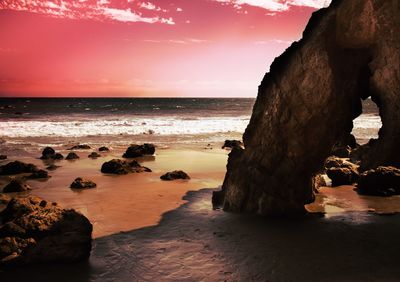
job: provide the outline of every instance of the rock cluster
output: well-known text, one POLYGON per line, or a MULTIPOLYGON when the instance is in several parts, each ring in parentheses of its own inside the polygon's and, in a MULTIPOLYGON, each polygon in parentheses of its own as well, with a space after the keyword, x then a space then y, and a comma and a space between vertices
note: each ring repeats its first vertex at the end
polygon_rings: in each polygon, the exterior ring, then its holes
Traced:
POLYGON ((359 178, 358 166, 348 161, 335 157, 330 157, 325 161, 325 166, 327 170, 326 172, 328 176, 332 181, 332 186, 350 185, 357 182, 359 178))
POLYGON ((124 158, 132 158, 141 157, 147 155, 153 155, 155 152, 155 146, 152 144, 148 144, 146 143, 142 145, 132 145, 128 147, 126 151, 123 155, 124 158))
POLYGON ((26 184, 21 180, 17 179, 12 179, 3 189, 3 193, 7 193, 22 192, 26 191, 31 190, 30 186, 26 184))
POLYGON ((385 196, 389 196, 396 195, 400 194, 400 169, 393 167, 388 167, 380 166, 380 167, 366 171, 361 174, 357 187, 357 192, 364 195, 385 196))
POLYGON ((0 214, 3 224, 0 228, 0 265, 11 265, 32 264, 50 262, 77 262, 88 258, 91 250, 91 241, 92 225, 86 217, 76 211, 63 209, 55 203, 47 202, 37 197, 30 197, 26 198, 15 198, 9 201, 7 206, 0 214))

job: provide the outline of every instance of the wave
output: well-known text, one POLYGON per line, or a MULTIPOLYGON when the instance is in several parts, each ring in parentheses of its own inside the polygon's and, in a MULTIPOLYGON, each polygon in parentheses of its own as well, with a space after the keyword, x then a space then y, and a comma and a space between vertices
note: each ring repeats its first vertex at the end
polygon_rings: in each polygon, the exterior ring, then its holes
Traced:
POLYGON ((116 119, 116 118, 109 119, 77 120, 60 121, 59 119, 55 120, 32 120, 18 121, 14 120, 0 121, 0 137, 43 137, 47 136, 70 137, 77 137, 103 135, 136 135, 150 133, 160 135, 182 135, 186 134, 190 135, 214 133, 235 132, 243 132, 249 122, 249 117, 209 117, 188 119, 188 118, 165 117, 139 118, 137 117, 116 119))

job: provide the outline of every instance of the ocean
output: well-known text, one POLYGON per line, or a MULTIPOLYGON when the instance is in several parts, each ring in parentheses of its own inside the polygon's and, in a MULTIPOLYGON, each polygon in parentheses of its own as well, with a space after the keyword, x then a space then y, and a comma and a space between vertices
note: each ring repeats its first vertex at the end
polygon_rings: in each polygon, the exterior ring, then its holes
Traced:
MULTIPOLYGON (((233 138, 240 138, 248 124, 255 99, 249 98, 55 98, 0 98, 0 151, 22 152, 49 145, 62 147, 70 143, 91 143, 95 145, 124 146, 131 143, 140 142, 154 142, 160 145, 169 146, 180 144, 185 144, 222 142, 226 139, 233 138)), ((365 143, 371 138, 376 138, 381 123, 376 106, 372 101, 368 100, 363 105, 364 113, 354 121, 354 128, 353 132, 361 143, 365 143)))

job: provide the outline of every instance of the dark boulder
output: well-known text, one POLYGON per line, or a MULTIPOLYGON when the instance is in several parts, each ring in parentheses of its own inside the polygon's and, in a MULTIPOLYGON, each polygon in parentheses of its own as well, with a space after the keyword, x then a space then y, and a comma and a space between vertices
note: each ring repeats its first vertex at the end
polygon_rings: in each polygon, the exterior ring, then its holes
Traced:
POLYGON ((212 203, 213 209, 217 209, 222 208, 224 200, 225 193, 224 195, 223 191, 213 191, 212 196, 212 203))
POLYGON ((99 157, 101 157, 101 155, 96 152, 93 152, 87 156, 90 158, 95 159, 99 157))
POLYGON ((32 173, 37 171, 39 169, 33 164, 29 164, 19 161, 15 161, 5 164, 7 165, 0 166, 0 175, 8 175, 24 173, 32 173))
POLYGON ((224 145, 223 144, 222 149, 227 148, 231 148, 229 149, 236 148, 243 148, 243 146, 244 146, 242 141, 238 140, 225 140, 224 145))
POLYGON ((32 173, 29 177, 29 178, 34 179, 42 179, 51 177, 49 176, 47 171, 41 169, 37 171, 32 173))
POLYGON ((77 262, 88 258, 91 250, 91 241, 92 225, 86 217, 76 211, 63 209, 55 203, 47 202, 37 197, 30 197, 26 198, 15 198, 10 201, 7 206, 0 214, 0 216, 4 224, 0 229, 0 265, 21 265, 54 262, 77 262))
POLYGON ((179 170, 174 170, 176 171, 168 172, 160 177, 160 179, 168 181, 173 180, 179 179, 183 179, 185 180, 190 179, 189 175, 183 171, 179 170))
POLYGON ((94 188, 97 186, 93 181, 84 179, 80 177, 78 177, 71 183, 70 188, 77 189, 94 188))
POLYGON ((7 158, 7 156, 5 155, 0 155, 0 160, 6 160, 7 158))
POLYGON ((60 160, 64 158, 61 153, 56 153, 54 149, 50 147, 46 147, 42 152, 42 157, 41 155, 40 159, 45 160, 60 160))
POLYGON ((74 152, 70 152, 70 154, 69 152, 65 159, 68 160, 73 160, 81 158, 74 152))
POLYGON ((123 160, 117 159, 113 159, 113 160, 103 163, 101 170, 102 173, 117 174, 119 175, 126 174, 133 172, 133 173, 146 172, 151 172, 151 169, 148 168, 140 165, 137 161, 128 162, 123 160))
POLYGON ((146 143, 142 145, 132 145, 128 147, 126 151, 123 155, 124 158, 132 158, 141 157, 145 155, 153 155, 155 152, 155 145, 146 143))
POLYGON ((357 189, 358 193, 365 195, 383 196, 387 196, 396 195, 400 194, 400 169, 390 166, 386 167, 381 165, 380 167, 366 171, 360 175, 360 178, 358 182, 357 189))
POLYGON ((355 174, 351 169, 347 168, 343 168, 339 167, 340 168, 331 168, 327 170, 327 174, 330 179, 332 180, 332 187, 334 187, 344 185, 350 185, 356 182, 358 178, 358 174, 355 174))
POLYGON ((69 150, 84 150, 91 149, 91 147, 89 145, 85 144, 80 144, 76 145, 72 146, 74 147, 69 148, 69 150))
POLYGON ((108 147, 103 146, 99 148, 98 151, 103 152, 105 152, 110 151, 108 147))
POLYGON ((31 190, 31 188, 26 184, 20 180, 16 179, 13 179, 13 180, 3 188, 3 193, 23 192, 26 191, 31 190))

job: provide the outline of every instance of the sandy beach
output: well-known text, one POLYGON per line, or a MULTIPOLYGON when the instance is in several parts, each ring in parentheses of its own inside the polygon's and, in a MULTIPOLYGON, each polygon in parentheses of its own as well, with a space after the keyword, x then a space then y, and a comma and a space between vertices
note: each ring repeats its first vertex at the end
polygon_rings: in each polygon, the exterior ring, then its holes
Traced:
MULTIPOLYGON (((121 156, 122 151, 111 151, 94 160, 87 158, 89 150, 76 151, 82 158, 72 161, 63 160, 55 163, 61 167, 49 173, 53 176, 47 181, 27 181, 33 190, 19 195, 33 194, 57 202, 67 208, 73 208, 86 215, 93 224, 93 248, 89 261, 71 265, 35 266, 24 268, 23 272, 14 269, 1 273, 2 281, 23 281, 29 279, 45 281, 277 281, 394 281, 400 273, 396 264, 400 256, 397 247, 400 236, 399 216, 392 213, 400 211, 400 197, 384 198, 358 195, 352 186, 331 187, 321 188, 315 202, 306 208, 312 213, 301 219, 275 219, 229 213, 212 209, 211 200, 212 191, 222 184, 228 151, 220 149, 220 144, 215 143, 212 150, 199 147, 180 149, 176 147, 159 149, 155 156, 138 158, 140 163, 152 169, 151 173, 136 173, 119 176, 103 175, 99 168, 104 161, 121 156), (166 182, 159 179, 160 175, 174 169, 183 169, 191 176, 191 180, 166 182), (79 175, 97 182, 97 188, 78 191, 69 188, 69 184, 79 175)), ((37 158, 28 157, 19 159, 42 167, 46 164, 37 158)))

